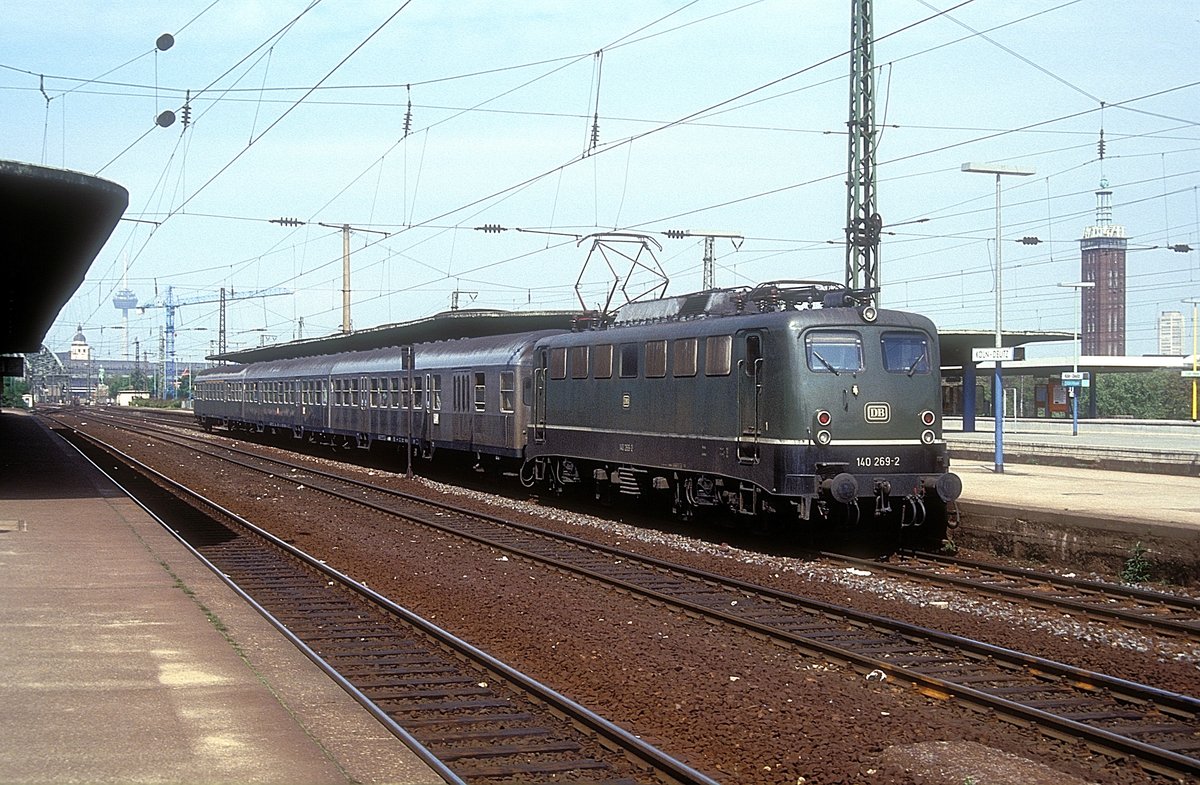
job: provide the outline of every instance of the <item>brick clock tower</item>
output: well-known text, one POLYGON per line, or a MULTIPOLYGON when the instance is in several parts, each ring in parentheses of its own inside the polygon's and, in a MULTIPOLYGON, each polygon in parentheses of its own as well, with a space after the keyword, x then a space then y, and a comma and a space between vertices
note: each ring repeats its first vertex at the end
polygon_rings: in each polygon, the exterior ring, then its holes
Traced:
POLYGON ((1125 354, 1126 340, 1125 298, 1126 288, 1126 258, 1127 240, 1124 227, 1112 223, 1112 191, 1107 189, 1107 181, 1101 180, 1101 190, 1097 191, 1096 224, 1085 228, 1081 244, 1081 280, 1095 282, 1096 286, 1080 289, 1082 325, 1081 331, 1082 355, 1121 356, 1125 354))

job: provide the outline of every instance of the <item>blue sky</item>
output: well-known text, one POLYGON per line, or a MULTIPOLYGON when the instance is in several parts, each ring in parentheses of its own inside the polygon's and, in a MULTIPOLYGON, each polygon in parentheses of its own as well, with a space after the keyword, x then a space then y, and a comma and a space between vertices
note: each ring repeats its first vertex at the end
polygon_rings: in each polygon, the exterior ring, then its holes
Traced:
MULTIPOLYGON (((241 293, 280 287, 291 293, 230 303, 227 338, 230 348, 337 332, 341 318, 341 231, 319 223, 361 227, 351 236, 354 328, 421 318, 449 308, 455 290, 461 307, 558 310, 601 301, 609 272, 575 237, 603 231, 646 232, 663 245, 654 253, 676 295, 701 288, 701 240, 665 238, 667 230, 737 232, 744 243, 716 242, 718 287, 782 279, 843 280, 849 0, 736 0, 583 2, 362 2, 325 0, 114 2, 5 0, 0 9, 0 157, 100 174, 130 189, 130 208, 122 222, 46 338, 51 349, 63 350, 80 322, 101 357, 121 357, 126 337, 111 299, 127 266, 128 284, 141 301, 215 299, 221 286, 241 293), (181 113, 190 90, 190 124, 154 125, 161 111, 181 113), (485 223, 534 231, 483 233, 485 223), (163 32, 176 39, 165 52, 154 47, 163 32), (284 216, 308 222, 295 228, 271 222, 284 216)), ((1127 320, 1130 354, 1156 350, 1155 317, 1200 294, 1200 69, 1196 68, 1200 5, 1192 0, 976 0, 964 3, 893 0, 875 4, 878 198, 886 233, 880 255, 884 306, 919 310, 945 329, 994 328, 994 179, 959 171, 963 161, 1001 162, 1036 168, 1037 175, 1003 181, 1005 327, 1070 330, 1076 301, 1059 283, 1079 280, 1079 237, 1094 220, 1095 191, 1104 177, 1113 191, 1114 218, 1129 234, 1127 320), (1096 151, 1103 127, 1106 160, 1096 151)), ((178 308, 177 352, 182 360, 201 358, 217 345, 217 304, 200 302, 178 308)), ((162 308, 130 314, 129 336, 157 352, 162 308)))

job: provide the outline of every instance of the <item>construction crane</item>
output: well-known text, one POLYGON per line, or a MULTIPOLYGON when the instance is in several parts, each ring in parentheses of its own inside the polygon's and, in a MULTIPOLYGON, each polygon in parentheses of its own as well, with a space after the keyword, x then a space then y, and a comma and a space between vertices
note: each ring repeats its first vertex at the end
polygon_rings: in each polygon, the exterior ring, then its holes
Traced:
POLYGON ((219 294, 209 294, 180 299, 175 298, 172 287, 168 286, 164 297, 157 297, 154 301, 141 304, 138 308, 140 313, 149 308, 165 308, 164 385, 164 397, 175 398, 175 390, 173 382, 175 378, 175 312, 178 307, 185 305, 220 302, 219 355, 225 352, 225 304, 229 301, 291 294, 290 290, 274 288, 241 293, 235 293, 231 288, 227 294, 225 288, 221 288, 219 294))

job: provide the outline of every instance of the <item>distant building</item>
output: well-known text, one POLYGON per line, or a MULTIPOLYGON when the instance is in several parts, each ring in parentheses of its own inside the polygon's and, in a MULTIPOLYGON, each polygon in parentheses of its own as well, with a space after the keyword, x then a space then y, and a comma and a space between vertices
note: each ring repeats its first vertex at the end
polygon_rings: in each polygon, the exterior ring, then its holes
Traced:
POLYGON ((1081 244, 1081 280, 1095 282, 1095 287, 1080 289, 1082 322, 1081 337, 1083 355, 1121 356, 1125 354, 1126 342, 1125 296, 1126 290, 1126 258, 1127 240, 1124 227, 1112 223, 1112 191, 1107 189, 1107 183, 1103 181, 1097 195, 1096 224, 1085 229, 1081 244))
POLYGON ((82 325, 78 325, 77 332, 73 337, 69 352, 69 360, 72 362, 86 362, 91 360, 91 350, 86 338, 82 330, 82 325))
MULTIPOLYGON (((115 377, 142 374, 161 380, 162 363, 149 363, 142 359, 96 359, 80 324, 67 352, 52 352, 44 346, 39 354, 26 354, 26 378, 37 402, 52 403, 103 403, 109 398, 107 381, 115 377)), ((208 363, 180 363, 177 370, 181 377, 207 367, 208 363)))
POLYGON ((1184 354, 1183 343, 1184 318, 1182 313, 1178 311, 1162 311, 1158 319, 1158 354, 1172 356, 1184 354))

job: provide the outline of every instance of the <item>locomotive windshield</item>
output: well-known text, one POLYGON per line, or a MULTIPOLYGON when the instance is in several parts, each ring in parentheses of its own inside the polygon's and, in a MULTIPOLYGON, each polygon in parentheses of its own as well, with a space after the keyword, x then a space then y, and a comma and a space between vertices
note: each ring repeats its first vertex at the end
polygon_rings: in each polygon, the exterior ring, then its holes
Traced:
POLYGON ((928 374, 930 370, 930 360, 928 338, 924 333, 914 332, 884 332, 881 337, 881 346, 885 370, 891 373, 905 373, 910 377, 916 374, 928 374))
POLYGON ((813 330, 805 335, 805 344, 808 368, 814 372, 838 375, 843 372, 856 373, 863 370, 863 352, 861 336, 857 332, 829 330, 813 330))

